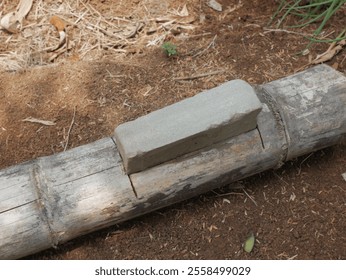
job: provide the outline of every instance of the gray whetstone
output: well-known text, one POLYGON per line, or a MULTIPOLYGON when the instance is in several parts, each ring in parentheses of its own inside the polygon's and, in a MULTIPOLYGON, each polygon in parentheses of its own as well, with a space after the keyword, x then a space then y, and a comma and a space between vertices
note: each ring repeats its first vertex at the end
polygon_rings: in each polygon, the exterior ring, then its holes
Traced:
POLYGON ((119 125, 115 130, 115 139, 120 153, 124 162, 125 171, 129 174, 135 173, 185 154, 210 145, 225 139, 238 135, 256 128, 257 124, 257 115, 261 111, 262 105, 252 87, 243 80, 233 80, 222 85, 156 111, 132 121, 119 125))

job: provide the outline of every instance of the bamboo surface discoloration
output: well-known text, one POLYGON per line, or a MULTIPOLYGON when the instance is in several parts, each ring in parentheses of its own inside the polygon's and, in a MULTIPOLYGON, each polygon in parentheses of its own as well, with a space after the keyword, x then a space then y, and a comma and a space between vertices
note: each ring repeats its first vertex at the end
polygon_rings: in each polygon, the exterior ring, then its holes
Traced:
POLYGON ((32 177, 33 161, 5 169, 0 172, 0 195, 1 199, 0 208, 0 259, 12 259, 27 255, 37 251, 43 250, 52 246, 50 232, 44 217, 42 206, 38 197, 32 177))
POLYGON ((263 110, 258 117, 258 128, 262 135, 264 148, 259 133, 256 129, 213 146, 168 162, 139 173, 131 174, 130 177, 135 188, 144 213, 181 201, 235 181, 271 168, 278 166, 282 158, 282 154, 285 152, 283 148, 285 143, 283 139, 276 129, 276 124, 272 113, 265 104, 263 110))
POLYGON ((341 73, 326 65, 319 65, 319 66, 311 68, 306 71, 275 81, 266 84, 260 87, 269 94, 276 102, 285 127, 288 144, 288 151, 287 160, 292 159, 301 155, 332 145, 337 144, 346 133, 346 77, 341 73))
POLYGON ((37 198, 36 193, 33 188, 30 176, 31 163, 25 163, 20 165, 5 169, 1 171, 0 182, 1 201, 0 206, 0 213, 5 212, 22 205, 35 201, 37 198))
POLYGON ((64 153, 42 158, 0 171, 0 189, 2 201, 0 215, 1 230, 0 235, 0 250, 2 259, 8 259, 17 258, 52 247, 78 236, 126 219, 126 215, 136 203, 136 198, 128 177, 124 172, 120 156, 112 139, 106 138, 90 144, 73 149, 64 153))
POLYGON ((45 157, 40 160, 41 173, 46 185, 45 191, 42 192, 42 198, 46 206, 48 215, 48 220, 54 236, 55 243, 61 243, 88 232, 93 228, 101 228, 114 223, 114 221, 121 220, 122 213, 128 211, 128 207, 131 207, 131 202, 135 197, 128 176, 124 173, 121 159, 114 143, 110 137, 85 146, 58 155, 54 157, 45 157), (119 201, 128 201, 124 206, 118 204, 119 201))
POLYGON ((19 258, 52 247, 84 234, 136 217, 263 171, 280 166, 286 160, 336 143, 346 135, 346 77, 327 66, 317 66, 301 73, 257 87, 257 94, 264 106, 257 119, 258 127, 248 132, 131 175, 126 175, 123 168, 123 163, 113 139, 109 137, 62 153, 38 159, 5 169, 0 171, 0 259, 10 259, 19 258))

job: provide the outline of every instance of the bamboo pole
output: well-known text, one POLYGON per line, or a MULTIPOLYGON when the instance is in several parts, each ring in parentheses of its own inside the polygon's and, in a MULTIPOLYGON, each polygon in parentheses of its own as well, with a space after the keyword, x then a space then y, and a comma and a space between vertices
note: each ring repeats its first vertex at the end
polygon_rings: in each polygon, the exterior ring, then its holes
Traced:
POLYGON ((0 171, 0 259, 13 259, 23 257, 60 244, 79 236, 144 214, 252 175, 282 165, 285 161, 300 155, 338 143, 346 135, 346 79, 344 75, 325 65, 321 65, 289 77, 256 87, 257 94, 263 104, 263 108, 258 117, 258 125, 256 129, 143 171, 127 176, 123 169, 123 163, 114 141, 111 137, 58 154, 38 159, 4 169, 0 171))

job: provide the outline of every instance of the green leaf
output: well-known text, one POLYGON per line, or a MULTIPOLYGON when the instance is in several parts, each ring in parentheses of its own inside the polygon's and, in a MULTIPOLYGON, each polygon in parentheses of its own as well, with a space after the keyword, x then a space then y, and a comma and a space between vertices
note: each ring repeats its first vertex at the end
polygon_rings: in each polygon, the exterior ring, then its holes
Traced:
POLYGON ((253 249, 255 242, 255 237, 253 233, 251 233, 249 237, 246 240, 244 244, 244 250, 248 253, 250 253, 253 249))

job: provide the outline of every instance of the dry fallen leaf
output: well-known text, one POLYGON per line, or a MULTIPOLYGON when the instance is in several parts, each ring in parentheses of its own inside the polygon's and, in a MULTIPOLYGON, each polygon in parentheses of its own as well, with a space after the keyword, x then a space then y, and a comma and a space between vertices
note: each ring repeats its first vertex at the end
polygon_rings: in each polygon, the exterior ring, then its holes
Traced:
POLYGON ((249 237, 246 240, 244 244, 244 250, 248 253, 250 253, 253 249, 255 242, 255 237, 253 233, 251 233, 249 237))
POLYGON ((55 15, 51 17, 49 22, 54 26, 59 33, 59 45, 51 50, 49 51, 54 51, 59 49, 65 45, 67 39, 66 36, 66 24, 64 20, 63 20, 59 17, 55 15))
POLYGON ((0 26, 7 31, 11 33, 17 33, 20 31, 23 19, 24 19, 31 9, 32 8, 33 0, 20 0, 20 2, 15 10, 15 11, 9 13, 2 17, 0 22, 0 26))
POLYGON ((346 44, 346 40, 342 40, 342 41, 337 42, 339 43, 334 42, 331 44, 327 51, 319 55, 310 63, 312 64, 318 64, 323 63, 330 60, 331 59, 337 54, 341 51, 346 44))
POLYGON ((175 12, 171 12, 176 15, 181 17, 185 17, 189 15, 188 8, 187 10, 187 5, 185 4, 180 11, 178 10, 173 11, 175 12))
POLYGON ((330 60, 342 50, 345 45, 346 47, 346 41, 345 39, 338 42, 333 42, 325 52, 319 55, 317 55, 315 59, 312 59, 310 55, 309 56, 309 63, 297 69, 296 72, 300 71, 308 66, 313 65, 314 65, 326 62, 330 60))

